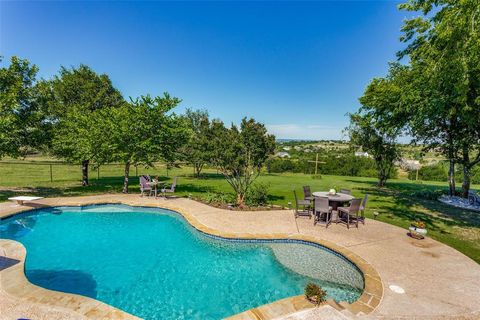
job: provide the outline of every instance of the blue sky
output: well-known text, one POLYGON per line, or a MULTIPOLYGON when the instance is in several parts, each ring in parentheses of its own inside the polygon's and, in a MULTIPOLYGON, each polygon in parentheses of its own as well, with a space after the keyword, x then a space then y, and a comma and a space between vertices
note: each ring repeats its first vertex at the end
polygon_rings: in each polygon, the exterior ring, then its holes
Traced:
POLYGON ((250 2, 47 2, 0 2, 0 54, 9 59, 13 54, 28 59, 40 67, 40 77, 49 78, 58 72, 60 66, 76 66, 82 62, 100 73, 107 73, 125 97, 147 94, 158 95, 166 91, 184 100, 176 111, 181 112, 187 107, 207 109, 211 115, 228 123, 237 122, 244 116, 252 117, 266 124, 271 132, 282 138, 337 139, 342 137, 342 129, 349 123, 345 113, 354 111, 359 107, 358 98, 372 77, 384 75, 388 62, 394 60, 396 51, 402 47, 399 41, 401 23, 407 13, 398 11, 395 1, 250 2))

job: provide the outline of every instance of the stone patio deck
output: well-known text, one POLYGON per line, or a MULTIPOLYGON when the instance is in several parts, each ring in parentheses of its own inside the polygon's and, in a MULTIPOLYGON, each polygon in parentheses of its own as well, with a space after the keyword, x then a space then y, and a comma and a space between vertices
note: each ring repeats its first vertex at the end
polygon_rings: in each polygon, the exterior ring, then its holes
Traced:
MULTIPOLYGON (((302 218, 294 219, 292 212, 287 210, 275 211, 238 212, 214 208, 188 199, 164 199, 142 198, 137 195, 109 195, 44 199, 32 204, 18 206, 11 203, 0 203, 0 218, 41 206, 78 205, 98 203, 120 203, 135 205, 162 207, 178 211, 193 225, 202 231, 227 237, 249 238, 256 237, 272 237, 302 239, 326 245, 338 251, 356 263, 366 275, 366 287, 361 299, 352 305, 340 304, 340 309, 345 308, 357 318, 372 319, 480 319, 480 265, 454 249, 428 238, 420 241, 406 237, 406 230, 374 220, 368 220, 357 229, 335 224, 326 229, 322 226, 313 226, 312 220, 302 218), (389 285, 398 285, 406 291, 400 295, 389 289, 389 285)), ((27 297, 31 286, 36 287, 38 294, 44 294, 47 290, 26 283, 24 275, 18 275, 18 267, 13 266, 0 272, 0 318, 10 319, 35 314, 37 319, 77 319, 86 318, 119 319, 129 318, 129 315, 110 307, 109 311, 103 310, 102 317, 92 316, 76 301, 76 310, 62 299, 46 304, 40 299, 26 299, 16 290, 5 290, 4 280, 10 283, 13 276, 27 297), (6 272, 12 268, 17 268, 16 274, 6 272)), ((236 319, 271 319, 279 316, 278 312, 286 314, 311 307, 296 296, 286 302, 263 306, 236 316, 236 319)), ((106 305, 89 298, 74 296, 87 304, 106 305)), ((17 247, 14 251, 21 260, 22 255, 17 247)), ((0 255, 7 255, 6 249, 0 249, 0 255)), ((48 290, 54 294, 67 295, 48 290)), ((20 269, 23 274, 23 264, 20 269)))

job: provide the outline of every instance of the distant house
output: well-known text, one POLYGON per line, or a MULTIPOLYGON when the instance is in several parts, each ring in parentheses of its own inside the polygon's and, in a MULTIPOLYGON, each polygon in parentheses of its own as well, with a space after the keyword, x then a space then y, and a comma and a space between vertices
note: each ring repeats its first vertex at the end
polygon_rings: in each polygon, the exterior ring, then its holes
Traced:
POLYGON ((367 153, 369 152, 364 152, 358 151, 353 154, 357 157, 369 157, 371 156, 367 153))
POLYGON ((282 148, 283 150, 288 151, 292 148, 290 146, 286 146, 282 148))
POLYGON ((286 152, 278 152, 274 155, 280 158, 290 158, 290 154, 286 152))
POLYGON ((397 162, 396 165, 400 166, 403 170, 406 170, 411 171, 420 169, 421 167, 420 161, 416 160, 402 158, 402 159, 397 162))
POLYGON ((307 149, 302 150, 306 153, 311 153, 312 151, 312 150, 307 148, 307 149))
POLYGON ((300 146, 296 146, 293 148, 297 151, 302 151, 302 147, 300 146))

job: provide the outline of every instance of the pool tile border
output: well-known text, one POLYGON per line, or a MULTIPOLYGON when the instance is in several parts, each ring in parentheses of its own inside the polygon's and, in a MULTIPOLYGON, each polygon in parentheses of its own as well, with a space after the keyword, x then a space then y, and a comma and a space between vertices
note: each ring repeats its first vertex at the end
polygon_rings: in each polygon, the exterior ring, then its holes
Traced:
MULTIPOLYGON (((336 305, 346 309, 356 315, 369 314, 377 308, 383 297, 384 288, 379 274, 368 262, 348 249, 329 241, 305 235, 280 233, 272 234, 236 233, 223 232, 209 227, 203 224, 185 209, 166 203, 155 205, 143 205, 130 201, 117 200, 113 201, 90 201, 88 199, 83 201, 62 203, 61 200, 53 205, 48 205, 44 207, 65 206, 80 206, 110 204, 122 204, 136 207, 161 208, 177 212, 195 229, 209 236, 216 237, 227 240, 251 241, 283 241, 302 242, 309 245, 319 246, 339 255, 349 261, 360 270, 364 277, 364 291, 357 301, 350 304, 345 302, 336 305)), ((139 318, 97 300, 78 295, 49 290, 31 284, 26 278, 24 271, 24 263, 26 255, 26 249, 17 241, 0 239, 0 247, 7 257, 22 260, 16 265, 0 271, 0 289, 17 298, 24 301, 58 307, 67 309, 90 319, 139 319, 139 318)), ((248 310, 227 318, 233 320, 251 319, 256 320, 270 320, 294 312, 312 308, 315 306, 306 300, 302 294, 280 300, 248 310)), ((36 209, 25 208, 2 218, 2 220, 11 216, 36 209)))

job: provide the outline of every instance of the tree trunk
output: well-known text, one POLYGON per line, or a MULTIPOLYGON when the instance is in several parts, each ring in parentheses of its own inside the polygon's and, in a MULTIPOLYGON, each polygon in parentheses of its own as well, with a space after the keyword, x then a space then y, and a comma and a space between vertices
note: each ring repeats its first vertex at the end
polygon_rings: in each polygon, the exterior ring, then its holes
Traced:
POLYGON ((83 160, 82 163, 82 186, 87 186, 89 185, 88 172, 89 160, 83 160))
POLYGON ((469 152, 468 148, 464 147, 463 150, 463 172, 462 193, 462 197, 468 199, 468 195, 470 188, 470 174, 471 176, 470 168, 471 170, 469 152))
POLYGON ((195 163, 194 165, 195 175, 198 179, 199 178, 202 170, 203 165, 198 163, 195 163))
POLYGON ((468 196, 470 188, 471 181, 470 180, 470 176, 471 174, 469 166, 465 165, 463 167, 464 178, 463 176, 462 191, 462 197, 468 199, 468 196))
POLYGON ((380 187, 384 187, 386 182, 386 178, 384 177, 379 177, 379 179, 378 186, 380 187))
POLYGON ((450 159, 449 161, 450 163, 448 175, 449 190, 449 194, 450 196, 454 196, 456 191, 455 180, 455 163, 453 159, 450 159))
POLYGON ((377 164, 378 178, 379 181, 378 184, 379 187, 384 187, 387 179, 387 175, 386 171, 387 171, 381 164, 377 164))
POLYGON ((123 193, 128 193, 129 182, 129 178, 130 162, 128 162, 125 164, 124 175, 124 180, 123 193))
POLYGON ((244 206, 245 202, 245 195, 240 193, 237 193, 237 206, 241 208, 242 207, 244 206))

